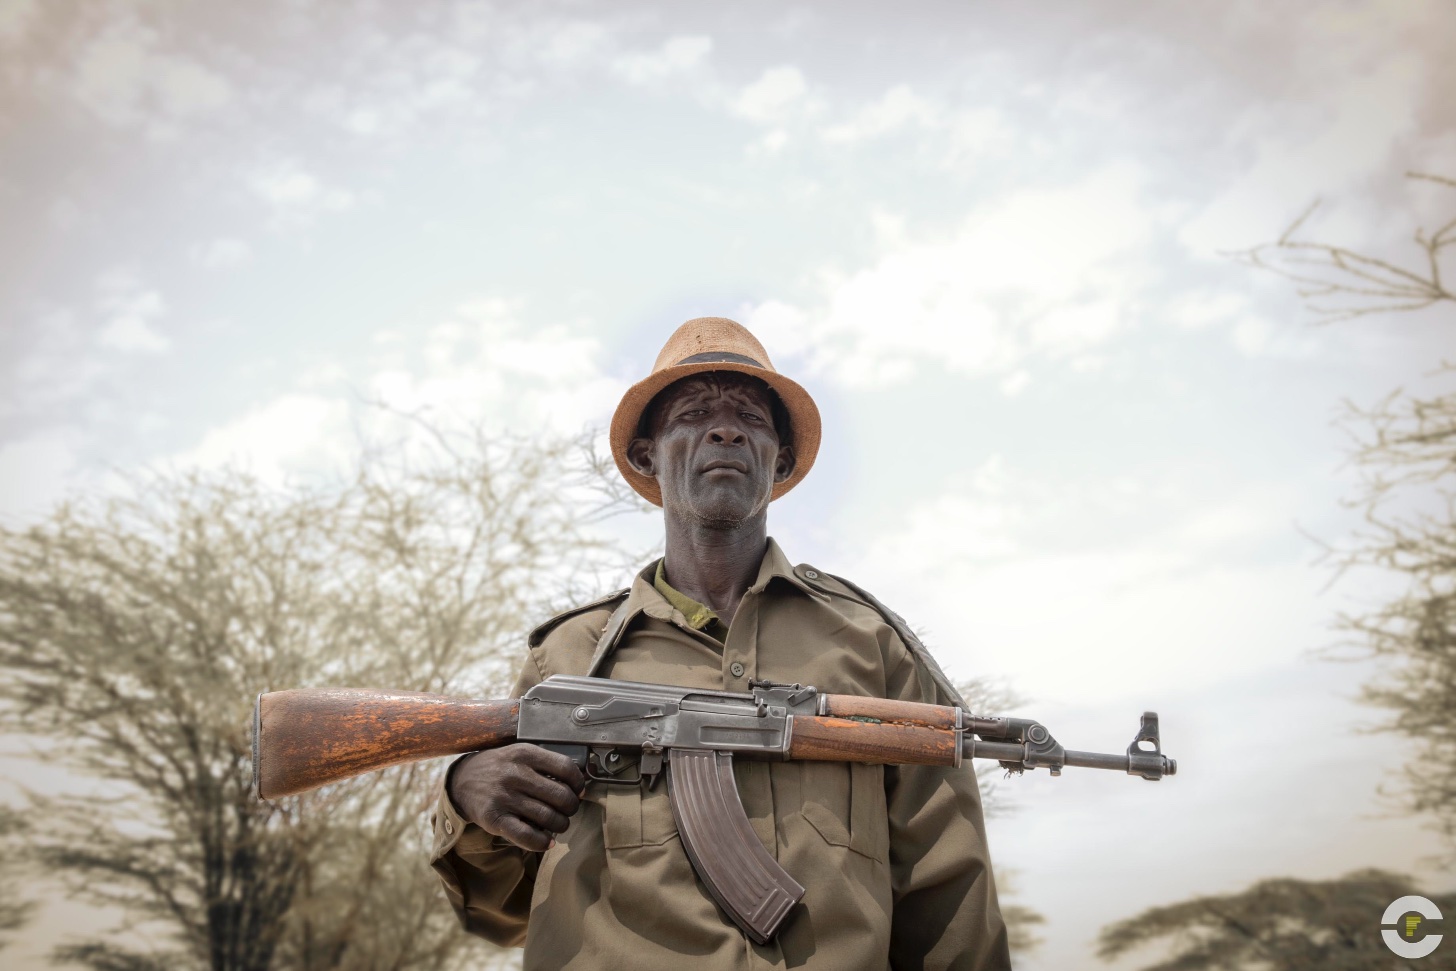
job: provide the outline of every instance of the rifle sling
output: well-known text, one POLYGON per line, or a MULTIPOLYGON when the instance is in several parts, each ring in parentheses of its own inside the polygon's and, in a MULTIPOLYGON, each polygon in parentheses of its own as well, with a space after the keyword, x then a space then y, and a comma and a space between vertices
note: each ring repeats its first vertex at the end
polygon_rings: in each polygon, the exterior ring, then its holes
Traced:
POLYGON ((877 611, 900 638, 910 652, 927 670, 937 687, 946 694, 951 704, 969 712, 969 707, 956 688, 950 681, 929 651, 900 615, 892 610, 872 594, 856 584, 842 577, 830 574, 831 577, 860 596, 867 604, 877 611))
POLYGON ((629 600, 625 599, 614 610, 608 619, 599 638, 592 657, 584 673, 585 676, 592 677, 598 676, 598 670, 618 641, 623 630, 632 613, 628 608, 629 600))
MULTIPOLYGON (((857 594, 867 605, 876 610, 902 641, 911 653, 927 670, 936 686, 946 695, 951 704, 969 711, 968 705, 928 650, 902 617, 865 589, 841 576, 829 574, 837 581, 857 594)), ((628 600, 624 598, 609 617, 599 638, 587 668, 583 673, 587 676, 596 676, 607 656, 615 647, 632 612, 628 608, 628 600)))

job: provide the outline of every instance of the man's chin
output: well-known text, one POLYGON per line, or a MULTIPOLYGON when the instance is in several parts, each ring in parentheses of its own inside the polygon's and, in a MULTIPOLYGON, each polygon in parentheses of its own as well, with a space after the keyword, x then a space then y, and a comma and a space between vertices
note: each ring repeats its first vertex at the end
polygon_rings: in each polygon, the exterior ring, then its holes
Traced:
POLYGON ((756 501, 754 497, 738 495, 720 495, 716 496, 698 496, 672 504, 683 510, 691 520, 709 528, 729 530, 739 528, 753 522, 763 510, 765 503, 756 501))

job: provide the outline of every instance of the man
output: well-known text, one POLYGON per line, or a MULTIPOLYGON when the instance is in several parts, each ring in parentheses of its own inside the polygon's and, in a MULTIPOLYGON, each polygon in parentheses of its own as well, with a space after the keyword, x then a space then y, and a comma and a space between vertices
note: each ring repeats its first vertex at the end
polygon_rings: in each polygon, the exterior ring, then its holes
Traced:
MULTIPOLYGON (((587 784, 572 760, 534 745, 516 744, 463 757, 446 773, 435 821, 434 864, 466 928, 501 945, 525 945, 525 968, 709 970, 786 968, 833 971, 901 969, 996 971, 1009 968, 1007 936, 997 902, 974 771, 964 769, 801 762, 739 762, 735 768, 739 792, 756 836, 807 892, 772 943, 755 945, 723 914, 697 878, 677 835, 665 788, 587 784)), ((687 321, 669 338, 650 376, 627 391, 613 418, 610 443, 618 465, 631 487, 665 511, 665 557, 640 573, 629 590, 559 616, 532 632, 516 695, 554 674, 582 674, 717 690, 748 692, 750 679, 813 684, 822 691, 955 705, 955 693, 901 620, 860 589, 807 566, 792 567, 767 532, 767 506, 802 480, 813 464, 820 437, 819 412, 803 387, 774 371, 765 350, 745 328, 721 317, 687 321)))

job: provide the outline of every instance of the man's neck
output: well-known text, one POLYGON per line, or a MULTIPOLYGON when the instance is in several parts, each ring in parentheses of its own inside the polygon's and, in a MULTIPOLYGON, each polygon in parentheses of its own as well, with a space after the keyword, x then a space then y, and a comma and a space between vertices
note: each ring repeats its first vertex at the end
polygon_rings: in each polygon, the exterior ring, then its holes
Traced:
POLYGON ((687 522, 666 511, 665 578, 673 588, 713 609, 725 625, 729 625, 745 593, 757 577, 767 543, 766 515, 761 515, 730 529, 717 528, 699 523, 687 522))

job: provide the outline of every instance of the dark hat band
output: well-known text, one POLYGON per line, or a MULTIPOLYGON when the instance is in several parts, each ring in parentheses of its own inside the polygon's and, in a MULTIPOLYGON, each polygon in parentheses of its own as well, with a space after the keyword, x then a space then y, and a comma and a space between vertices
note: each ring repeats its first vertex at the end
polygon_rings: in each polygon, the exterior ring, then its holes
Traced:
POLYGON ((701 363, 734 363, 750 365, 761 369, 765 369, 763 364, 745 355, 729 352, 706 352, 693 355, 678 361, 676 365, 683 365, 701 363))

